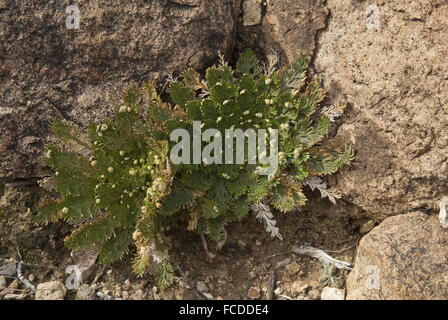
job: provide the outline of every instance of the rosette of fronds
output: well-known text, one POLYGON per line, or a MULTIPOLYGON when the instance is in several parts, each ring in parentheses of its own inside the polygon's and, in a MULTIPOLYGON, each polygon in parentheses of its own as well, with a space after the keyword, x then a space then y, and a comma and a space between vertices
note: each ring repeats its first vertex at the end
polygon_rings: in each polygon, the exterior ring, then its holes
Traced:
MULTIPOLYGON (((77 226, 73 233, 65 239, 65 245, 74 250, 95 245, 101 245, 99 259, 101 263, 111 263, 121 259, 128 251, 133 242, 137 248, 137 255, 134 265, 135 272, 142 274, 151 264, 156 272, 161 265, 166 269, 170 258, 166 255, 161 255, 167 248, 162 235, 166 230, 164 224, 156 222, 155 214, 161 206, 160 202, 170 191, 172 174, 167 156, 168 142, 159 138, 159 131, 163 129, 154 124, 152 117, 143 117, 152 110, 151 105, 155 104, 162 109, 170 107, 162 102, 153 93, 154 87, 149 85, 144 87, 143 94, 133 86, 124 93, 124 104, 116 107, 114 117, 88 126, 87 133, 82 133, 61 122, 52 122, 52 130, 61 140, 60 146, 52 146, 48 148, 45 161, 55 172, 53 178, 56 189, 60 196, 57 200, 49 201, 41 207, 38 215, 33 217, 34 223, 45 223, 62 219, 77 226), (164 261, 154 258, 157 254, 164 257, 164 261)), ((163 285, 167 282, 163 279, 159 282, 163 285)))
MULTIPOLYGON (((331 147, 322 143, 329 130, 331 121, 336 115, 320 105, 326 95, 317 82, 306 83, 307 62, 303 56, 288 68, 275 71, 273 63, 266 71, 250 50, 241 55, 235 70, 224 62, 207 70, 204 79, 195 71, 190 68, 181 75, 181 80, 171 84, 169 91, 176 108, 185 114, 180 120, 172 120, 168 127, 172 130, 181 127, 187 129, 193 136, 193 121, 200 121, 202 133, 206 133, 208 129, 216 129, 223 135, 227 128, 254 129, 279 129, 279 165, 276 171, 268 175, 260 175, 260 165, 249 164, 247 160, 248 152, 244 163, 236 164, 227 164, 225 158, 218 154, 219 148, 210 151, 210 157, 216 156, 215 163, 209 164, 177 166, 177 184, 173 189, 173 193, 162 202, 162 210, 164 214, 172 215, 179 211, 190 212, 191 217, 188 226, 193 230, 207 234, 213 238, 219 237, 219 230, 229 222, 241 220, 249 212, 251 204, 266 203, 283 212, 291 211, 305 203, 306 198, 302 191, 305 179, 310 176, 317 177, 334 173, 342 166, 350 163, 353 158, 353 150, 350 144, 337 147, 331 147)), ((233 160, 237 158, 236 145, 233 160)))
POLYGON ((125 92, 123 105, 117 105, 114 118, 90 124, 85 134, 59 122, 53 123, 53 131, 61 138, 62 144, 48 148, 46 162, 55 171, 54 179, 60 198, 44 205, 34 220, 41 223, 62 219, 75 224, 78 228, 65 240, 68 247, 75 249, 96 244, 101 246, 100 261, 108 264, 122 258, 133 243, 137 250, 133 269, 141 276, 149 269, 155 272, 159 286, 166 287, 172 282, 173 269, 168 252, 169 244, 165 236, 166 231, 173 228, 184 228, 218 241, 226 224, 244 219, 250 213, 251 206, 273 236, 281 237, 270 206, 284 212, 291 211, 305 203, 304 186, 312 186, 322 191, 327 186, 315 179, 333 173, 353 159, 353 147, 349 144, 335 146, 325 142, 332 119, 340 115, 341 108, 321 107, 325 94, 316 81, 307 82, 306 73, 308 66, 305 58, 300 58, 289 67, 276 70, 273 62, 265 69, 250 50, 240 56, 237 66, 233 68, 223 61, 207 70, 204 77, 192 69, 185 70, 178 81, 173 81, 168 88, 169 98, 163 101, 154 84, 146 84, 140 90, 133 86, 125 92), (226 129, 263 130, 268 134, 278 130, 278 164, 270 174, 261 174, 269 164, 254 163, 248 148, 239 150, 237 139, 229 140, 231 148, 223 136, 226 129), (172 136, 173 131, 181 129, 193 136, 197 130, 194 123, 200 123, 201 139, 198 152, 193 148, 176 149, 180 141, 172 136), (191 159, 190 163, 171 161, 174 153, 179 158, 191 159), (217 148, 219 136, 221 132, 222 149, 217 148), (199 156, 199 164, 192 160, 199 156), (232 161, 223 155, 227 152, 232 161), (201 159, 205 153, 207 160, 201 159))

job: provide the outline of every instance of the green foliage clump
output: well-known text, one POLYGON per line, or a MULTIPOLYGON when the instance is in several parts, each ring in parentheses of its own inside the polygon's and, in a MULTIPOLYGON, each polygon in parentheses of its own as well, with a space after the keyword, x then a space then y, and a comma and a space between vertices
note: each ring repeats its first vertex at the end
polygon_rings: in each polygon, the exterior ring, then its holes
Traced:
MULTIPOLYGON (((53 130, 65 143, 48 148, 46 163, 55 170, 54 179, 60 198, 42 206, 38 215, 33 218, 37 224, 61 219, 77 224, 77 229, 64 240, 68 248, 77 249, 95 244, 100 245, 100 263, 111 263, 122 258, 133 244, 138 248, 133 264, 136 274, 142 275, 149 270, 155 272, 158 285, 163 289, 172 283, 174 270, 168 251, 169 245, 165 233, 172 228, 184 228, 218 241, 226 224, 246 218, 253 204, 259 204, 266 211, 260 217, 269 220, 273 214, 267 209, 269 205, 283 212, 290 211, 305 203, 306 198, 302 190, 308 177, 317 177, 333 173, 353 159, 352 145, 331 146, 322 142, 328 132, 335 110, 323 109, 320 105, 325 95, 318 82, 306 82, 307 62, 302 57, 288 68, 276 70, 273 62, 264 68, 250 50, 242 54, 235 69, 223 62, 207 69, 204 80, 195 70, 188 69, 181 76, 182 81, 173 81, 169 87, 170 102, 163 101, 154 84, 146 84, 140 89, 133 85, 124 93, 124 105, 117 105, 114 116, 101 122, 89 124, 86 135, 59 122, 53 123, 53 130), (211 127, 222 131, 229 128, 279 129, 279 165, 276 172, 267 176, 259 174, 259 166, 252 164, 174 164, 169 161, 170 150, 176 142, 170 140, 171 131, 181 128, 193 133, 193 121, 201 121, 204 131, 211 127)), ((273 222, 266 221, 269 229, 273 222)))

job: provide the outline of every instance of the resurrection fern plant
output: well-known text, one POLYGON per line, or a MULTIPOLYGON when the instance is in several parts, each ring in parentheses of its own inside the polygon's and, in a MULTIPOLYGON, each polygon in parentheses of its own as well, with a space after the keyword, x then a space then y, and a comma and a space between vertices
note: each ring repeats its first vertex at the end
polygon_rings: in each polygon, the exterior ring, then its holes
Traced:
MULTIPOLYGON (((342 113, 343 106, 320 107, 325 95, 317 82, 306 82, 307 61, 301 57, 288 68, 276 70, 276 61, 272 56, 267 66, 261 65, 252 52, 248 51, 241 55, 235 70, 223 61, 207 70, 204 79, 195 71, 189 68, 182 74, 180 82, 173 80, 168 88, 169 98, 163 101, 154 84, 146 84, 140 89, 133 85, 124 94, 124 104, 117 106, 113 118, 89 125, 86 135, 60 122, 53 123, 52 130, 65 143, 48 148, 46 163, 55 170, 54 181, 60 198, 43 205, 34 220, 38 224, 63 219, 76 225, 76 230, 64 240, 69 248, 78 249, 95 244, 100 246, 100 262, 109 263, 122 259, 133 243, 138 249, 133 263, 134 271, 141 276, 148 270, 155 273, 158 286, 162 289, 172 284, 174 271, 173 262, 168 254, 169 242, 165 234, 170 228, 184 228, 216 241, 220 240, 227 224, 242 220, 252 210, 272 235, 282 239, 271 207, 283 212, 291 211, 305 203, 304 186, 320 190, 322 195, 334 200, 334 196, 320 177, 336 172, 340 167, 351 162, 354 152, 350 144, 339 146, 323 143, 332 121, 342 113), (191 164, 172 162, 170 156, 177 149, 179 157, 194 158, 193 148, 176 149, 181 141, 172 138, 172 134, 177 128, 194 135, 194 121, 200 121, 202 133, 214 128, 223 133, 227 129, 266 129, 269 133, 278 128, 278 168, 268 175, 259 174, 264 166, 247 161, 248 151, 244 152, 244 160, 233 164, 219 161, 220 155, 215 148, 217 136, 202 137, 203 155, 208 153, 215 161, 210 163, 191 164)), ((234 159, 239 156, 235 138, 232 142, 234 159)))

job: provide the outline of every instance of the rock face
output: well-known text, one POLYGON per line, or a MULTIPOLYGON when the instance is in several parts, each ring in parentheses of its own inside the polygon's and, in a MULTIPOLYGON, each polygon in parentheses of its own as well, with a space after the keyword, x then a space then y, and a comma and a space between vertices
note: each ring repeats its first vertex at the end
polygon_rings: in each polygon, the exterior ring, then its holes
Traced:
POLYGON ((294 60, 301 54, 308 56, 313 54, 315 47, 315 38, 319 31, 325 28, 328 15, 328 9, 324 6, 325 0, 310 0, 298 1, 281 0, 277 1, 269 1, 266 11, 265 19, 266 23, 271 28, 272 38, 276 40, 279 45, 283 50, 290 63, 294 60))
POLYGON ((437 209, 437 205, 442 196, 448 194, 448 114, 448 47, 446 43, 448 6, 441 0, 424 0, 417 3, 411 0, 394 1, 374 0, 369 2, 348 0, 305 1, 271 0, 266 3, 263 11, 262 26, 240 27, 239 47, 254 47, 260 55, 266 55, 273 49, 280 54, 282 64, 293 61, 302 53, 311 57, 311 69, 322 81, 329 94, 328 105, 348 101, 349 107, 338 131, 338 137, 353 141, 357 151, 356 161, 350 169, 337 177, 337 181, 331 181, 343 194, 344 198, 356 204, 380 221, 389 215, 424 209, 437 209))
POLYGON ((35 300, 64 300, 65 294, 66 294, 66 290, 64 286, 61 282, 57 281, 52 281, 48 282, 42 283, 37 286, 35 296, 35 300))
MULTIPOLYGON (((79 6, 80 19, 79 29, 67 29, 65 20, 77 12, 65 9, 72 3, 68 1, 45 0, 29 1, 6 1, 9 5, 0 5, 0 98, 2 102, 0 109, 0 178, 24 178, 43 175, 44 171, 41 161, 43 148, 53 140, 47 128, 51 118, 65 119, 81 128, 89 121, 97 120, 111 113, 109 94, 116 97, 132 81, 163 80, 168 73, 177 74, 187 67, 201 69, 214 63, 217 58, 218 51, 228 55, 233 51, 236 26, 235 22, 240 0, 162 0, 150 1, 136 0, 126 1, 122 0, 114 1, 99 0, 86 2, 79 6)), ((72 25, 75 20, 70 18, 68 22, 72 25)))
MULTIPOLYGON (((262 1, 265 5, 262 11, 264 14, 261 25, 252 26, 256 23, 249 23, 248 15, 244 14, 242 24, 243 25, 239 30, 239 46, 243 49, 250 46, 261 54, 268 55, 273 50, 281 56, 281 63, 285 64, 294 60, 301 54, 308 56, 314 55, 316 35, 325 27, 329 12, 325 5, 325 0, 304 0, 300 1, 280 0, 271 0, 269 1, 262 1)), ((243 5, 243 9, 252 14, 250 16, 258 16, 253 12, 258 12, 254 8, 258 2, 255 0, 246 0, 246 6, 243 5)), ((259 19, 251 19, 256 21, 259 19)))
POLYGON ((358 300, 373 299, 377 300, 390 299, 445 299, 448 295, 448 232, 439 223, 436 216, 429 216, 420 212, 411 213, 387 218, 362 239, 359 245, 354 268, 347 278, 347 299, 358 300))
POLYGON ((446 43, 448 7, 444 1, 428 0, 417 2, 411 0, 395 1, 377 0, 373 1, 329 0, 327 4, 331 14, 326 31, 321 34, 315 59, 315 69, 329 91, 332 102, 348 101, 351 109, 339 130, 341 136, 349 137, 355 144, 357 152, 356 162, 347 173, 340 175, 338 183, 347 198, 375 216, 379 221, 389 214, 393 214, 425 208, 435 209, 442 195, 448 194, 448 89, 448 47, 446 43))

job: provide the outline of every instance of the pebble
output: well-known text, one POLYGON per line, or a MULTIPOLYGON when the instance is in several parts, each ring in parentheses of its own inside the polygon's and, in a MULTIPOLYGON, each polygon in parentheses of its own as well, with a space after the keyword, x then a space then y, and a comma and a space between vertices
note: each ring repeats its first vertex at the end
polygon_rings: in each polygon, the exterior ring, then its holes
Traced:
POLYGON ((295 261, 294 261, 289 264, 288 264, 286 268, 288 273, 291 275, 294 275, 300 272, 301 267, 300 264, 295 261))
POLYGON ((6 288, 6 278, 4 276, 0 276, 0 290, 2 290, 6 288))
POLYGON ((5 265, 0 266, 0 275, 2 276, 6 276, 11 277, 15 275, 16 273, 16 264, 15 262, 11 262, 5 265))
POLYGON ((277 287, 274 291, 274 294, 278 296, 279 295, 283 293, 283 289, 281 287, 277 287))
POLYGON ((27 294, 7 294, 2 298, 5 300, 24 300, 27 296, 27 294))
POLYGON ((208 293, 210 291, 207 285, 202 281, 198 281, 196 284, 196 286, 197 290, 203 293, 208 293))
POLYGON ((261 297, 260 290, 259 288, 255 287, 250 287, 247 294, 248 298, 253 299, 259 299, 261 297))
POLYGON ((96 293, 94 289, 87 284, 82 284, 78 289, 76 295, 75 300, 94 300, 96 296, 96 293))
POLYGON ((298 293, 298 294, 303 293, 307 288, 308 290, 309 285, 300 280, 295 280, 290 287, 291 292, 298 293))
POLYGON ((48 281, 50 282, 41 283, 37 285, 35 296, 35 300, 64 300, 65 295, 66 293, 66 289, 63 284, 59 281, 48 281))
POLYGON ((144 290, 139 289, 137 290, 131 295, 130 294, 129 300, 144 300, 145 294, 143 291, 144 290))
POLYGON ((246 247, 246 242, 245 242, 242 240, 238 240, 238 245, 242 248, 246 247))
POLYGON ((322 289, 321 296, 321 300, 344 300, 345 296, 345 290, 343 289, 334 288, 330 287, 325 287, 322 289))
POLYGON ((313 289, 308 292, 308 297, 313 300, 317 300, 320 296, 320 291, 317 289, 313 289))
POLYGON ((131 287, 131 283, 129 279, 125 280, 123 287, 124 289, 129 290, 131 287))
POLYGON ((208 299, 213 299, 213 295, 209 293, 203 293, 204 296, 208 299))
POLYGON ((129 292, 128 291, 124 291, 123 290, 122 295, 123 300, 128 300, 129 298, 129 292))

